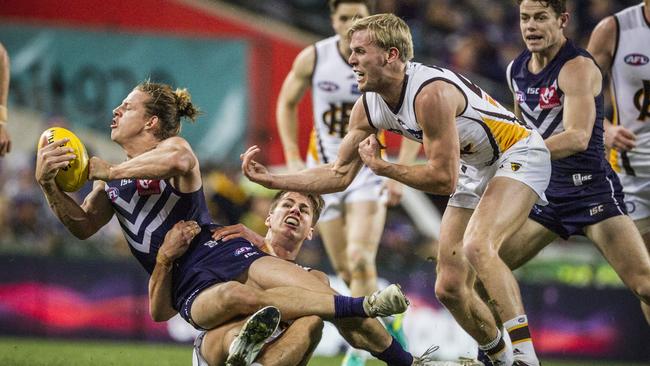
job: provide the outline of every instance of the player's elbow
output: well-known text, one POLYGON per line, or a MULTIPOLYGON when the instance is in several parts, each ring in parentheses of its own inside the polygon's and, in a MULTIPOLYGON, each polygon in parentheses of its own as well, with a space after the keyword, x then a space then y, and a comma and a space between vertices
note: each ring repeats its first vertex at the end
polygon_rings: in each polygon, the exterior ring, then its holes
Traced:
POLYGON ((180 175, 183 175, 189 172, 194 166, 195 161, 193 156, 191 152, 187 151, 180 151, 172 155, 169 161, 170 166, 174 172, 180 175))
POLYGON ((591 139, 591 134, 581 130, 582 131, 576 131, 572 134, 573 136, 573 142, 572 146, 574 147, 575 152, 583 152, 587 150, 589 145, 590 137, 591 139))
POLYGON ((174 314, 171 313, 158 308, 152 303, 151 302, 149 311, 150 313, 151 319, 155 322, 163 322, 167 321, 172 318, 174 314))
POLYGON ((438 195, 451 195, 455 190, 457 183, 457 175, 455 171, 446 171, 442 170, 437 172, 434 186, 436 187, 435 192, 430 192, 438 195))

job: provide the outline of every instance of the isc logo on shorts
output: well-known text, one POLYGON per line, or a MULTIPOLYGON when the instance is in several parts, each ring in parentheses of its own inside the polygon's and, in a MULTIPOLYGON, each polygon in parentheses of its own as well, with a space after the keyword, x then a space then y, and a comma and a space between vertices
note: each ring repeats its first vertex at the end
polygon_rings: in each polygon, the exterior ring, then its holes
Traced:
POLYGON ((603 205, 599 205, 594 207, 593 207, 589 209, 590 216, 594 216, 600 213, 604 212, 604 207, 603 205))

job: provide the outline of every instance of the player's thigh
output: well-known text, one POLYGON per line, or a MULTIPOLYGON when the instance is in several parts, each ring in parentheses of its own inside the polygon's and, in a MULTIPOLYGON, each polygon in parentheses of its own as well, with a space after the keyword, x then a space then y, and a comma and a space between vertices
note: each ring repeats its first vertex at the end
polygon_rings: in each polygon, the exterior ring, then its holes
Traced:
POLYGON ((445 281, 449 278, 454 278, 464 283, 467 276, 471 270, 462 250, 464 231, 473 213, 472 209, 451 206, 447 206, 443 215, 441 224, 440 235, 438 242, 437 265, 438 276, 439 280, 445 281))
POLYGON ((268 289, 287 286, 303 288, 311 291, 334 294, 334 290, 324 283, 318 277, 311 274, 293 263, 271 256, 265 256, 252 263, 248 270, 248 276, 245 283, 264 289, 268 289))
POLYGON ((531 209, 538 198, 537 194, 527 185, 515 179, 497 176, 491 179, 476 208, 474 213, 468 223, 464 238, 465 242, 472 241, 479 241, 498 246, 491 249, 498 250, 500 245, 520 228, 526 220, 531 209))
POLYGON ((645 217, 647 218, 639 219, 634 221, 635 225, 641 234, 647 250, 650 252, 650 217, 645 217))
POLYGON ((604 220, 598 223, 585 228, 586 236, 593 241, 606 259, 626 284, 631 285, 630 281, 643 279, 648 280, 650 277, 650 257, 640 234, 630 217, 626 215, 618 215, 604 220))
POLYGON ((377 200, 371 201, 365 201, 351 202, 346 204, 346 213, 345 217, 346 223, 347 239, 348 245, 354 245, 361 246, 361 249, 376 252, 378 246, 383 232, 386 216, 386 208, 385 204, 377 200))
POLYGON ((347 255, 346 251, 347 245, 345 230, 342 229, 346 227, 343 217, 341 216, 323 222, 322 219, 318 224, 318 230, 322 240, 323 244, 333 266, 338 271, 347 271, 347 255))
POLYGON ((557 238, 557 235, 542 225, 529 218, 528 218, 520 228, 503 243, 499 249, 499 254, 503 261, 508 265, 510 269, 517 269, 534 257, 545 247, 550 243, 557 238))
POLYGON ((190 309, 191 317, 194 323, 206 329, 211 329, 225 323, 250 308, 245 306, 249 299, 254 299, 254 291, 259 291, 251 287, 247 287, 242 284, 235 282, 226 282, 217 284, 209 287, 199 293, 193 302, 190 309))

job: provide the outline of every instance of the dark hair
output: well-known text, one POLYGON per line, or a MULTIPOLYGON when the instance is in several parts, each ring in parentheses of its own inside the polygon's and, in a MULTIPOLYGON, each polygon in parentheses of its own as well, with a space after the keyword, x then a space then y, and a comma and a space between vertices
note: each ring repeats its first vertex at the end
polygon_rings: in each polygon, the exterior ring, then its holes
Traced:
POLYGON ((180 89, 172 90, 171 86, 165 84, 152 82, 148 80, 137 85, 135 89, 146 93, 151 97, 144 104, 146 111, 147 117, 156 116, 160 119, 158 131, 154 135, 162 140, 179 134, 181 129, 181 118, 184 117, 193 122, 200 113, 199 109, 191 102, 191 96, 187 89, 180 89))
POLYGON ((368 0, 329 0, 328 5, 329 5, 330 13, 333 14, 335 13, 339 5, 344 3, 348 3, 361 4, 365 5, 368 10, 372 10, 370 4, 368 0))
POLYGON ((321 195, 312 193, 296 192, 282 190, 276 193, 272 201, 270 211, 273 211, 277 206, 280 200, 286 195, 290 193, 297 193, 302 195, 308 198, 311 203, 312 209, 312 227, 315 226, 319 218, 324 205, 324 201, 321 195))
MULTIPOLYGON (((564 13, 566 13, 566 0, 533 0, 531 1, 536 1, 540 3, 541 5, 545 7, 549 7, 553 9, 557 16, 559 16, 564 13)), ((520 5, 524 1, 522 0, 517 0, 517 4, 520 5)))

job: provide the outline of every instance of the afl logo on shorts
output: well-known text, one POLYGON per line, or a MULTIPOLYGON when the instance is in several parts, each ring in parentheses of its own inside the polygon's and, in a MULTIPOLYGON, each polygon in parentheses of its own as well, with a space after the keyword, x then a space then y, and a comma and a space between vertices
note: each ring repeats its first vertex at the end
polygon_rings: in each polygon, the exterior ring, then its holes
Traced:
POLYGON ((339 87, 336 83, 329 81, 322 81, 317 84, 317 85, 320 89, 326 92, 334 92, 338 90, 340 88, 339 87))
POLYGON ((247 246, 248 247, 241 247, 237 249, 236 250, 234 254, 236 256, 238 256, 244 253, 252 250, 252 248, 247 246))
POLYGON ((634 66, 641 66, 645 65, 650 61, 649 57, 642 54, 634 53, 633 54, 629 54, 624 57, 624 62, 629 65, 634 66))
POLYGON ((112 202, 115 202, 119 196, 119 191, 118 189, 114 187, 110 187, 107 191, 107 194, 109 198, 112 202))
POLYGON ((636 209, 636 206, 634 202, 630 201, 626 201, 625 204, 628 214, 634 213, 636 209))

